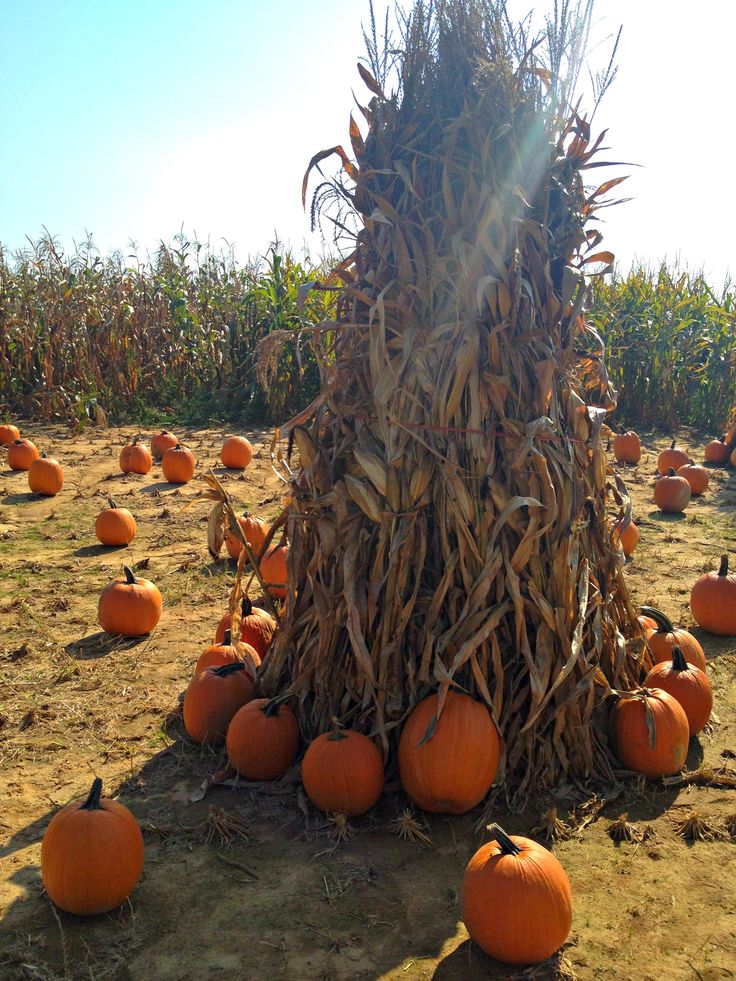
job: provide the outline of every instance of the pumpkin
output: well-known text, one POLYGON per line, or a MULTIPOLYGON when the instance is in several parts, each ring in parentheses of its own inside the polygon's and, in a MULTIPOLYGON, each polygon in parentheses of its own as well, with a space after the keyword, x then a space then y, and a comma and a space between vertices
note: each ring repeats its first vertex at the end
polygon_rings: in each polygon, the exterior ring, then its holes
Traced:
POLYGON ((0 445, 7 447, 16 440, 20 440, 21 436, 19 429, 15 426, 10 424, 0 425, 0 445))
POLYGON ((572 893, 569 879, 557 858, 539 843, 521 836, 509 836, 496 824, 489 827, 493 840, 479 848, 468 863, 462 881, 460 901, 462 918, 471 939, 489 955, 499 961, 511 964, 534 964, 545 960, 560 948, 568 936, 572 921, 572 893))
POLYGON ((685 510, 690 501, 691 495, 690 483, 683 477, 676 475, 674 469, 670 468, 667 475, 659 478, 656 482, 654 490, 654 501, 663 513, 679 513, 685 510))
POLYGON ((244 469, 248 467, 252 459, 253 453, 253 447, 247 438, 239 436, 231 436, 226 439, 222 445, 220 455, 223 466, 227 468, 236 469, 244 469))
POLYGON ((98 515, 95 522, 95 534, 99 541, 105 546, 120 546, 127 545, 135 538, 137 527, 135 519, 128 509, 117 505, 113 499, 108 499, 109 506, 101 511, 98 515))
POLYGON ((651 617, 644 615, 639 615, 637 618, 639 624, 645 634, 650 629, 657 629, 657 622, 651 617))
POLYGON ((728 443, 723 437, 720 439, 715 439, 710 441, 706 446, 704 450, 704 458, 705 462, 720 466, 727 464, 729 460, 729 452, 728 443))
POLYGON ((285 599, 287 594, 285 586, 287 582, 287 561, 289 549, 288 544, 270 545, 260 560, 259 569, 264 582, 269 593, 276 598, 285 599))
MULTIPOLYGON (((241 606, 240 633, 241 640, 255 649, 261 659, 264 659, 270 647, 277 628, 277 624, 273 617, 265 610, 253 607, 249 597, 244 597, 241 606)), ((227 630, 231 627, 232 618, 229 612, 222 617, 217 627, 215 635, 215 643, 221 643, 227 630)))
POLYGON ((102 629, 111 634, 133 637, 143 636, 149 633, 157 626, 162 610, 162 597, 157 587, 150 580, 143 578, 136 578, 128 566, 123 566, 123 575, 113 580, 101 593, 98 606, 98 619, 102 629))
POLYGON ((438 694, 430 695, 417 704, 406 721, 399 741, 398 758, 401 781, 407 794, 415 804, 424 810, 436 813, 462 814, 470 810, 485 797, 495 777, 500 755, 500 738, 487 707, 465 694, 449 690, 438 720, 438 694))
POLYGON ((10 469, 17 471, 28 471, 35 460, 39 458, 40 454, 36 446, 30 439, 15 439, 8 447, 7 460, 10 469))
POLYGON ((696 464, 691 460, 689 463, 679 468, 677 472, 678 476, 685 478, 690 486, 692 496, 698 496, 704 494, 708 487, 709 481, 709 477, 707 469, 700 465, 696 464))
POLYGON ((706 667, 706 658, 702 647, 696 638, 688 631, 683 628, 675 628, 670 619, 661 611, 647 606, 641 608, 641 613, 654 621, 654 627, 646 631, 647 644, 655 663, 670 661, 675 646, 680 648, 687 662, 692 664, 704 671, 706 667))
POLYGON ((132 442, 126 445, 122 450, 119 457, 119 461, 120 469, 125 473, 136 473, 144 475, 150 472, 153 463, 151 453, 145 444, 141 442, 140 437, 135 437, 132 442))
POLYGON ((616 755, 625 768, 639 772, 652 779, 674 774, 680 771, 686 760, 689 738, 689 724, 684 709, 674 697, 663 690, 642 688, 619 699, 613 711, 614 742, 616 755))
POLYGON ((363 734, 354 730, 336 728, 331 732, 320 735, 310 744, 302 760, 301 773, 305 792, 313 804, 318 808, 329 813, 342 813, 349 817, 357 817, 372 808, 380 797, 384 783, 384 768, 381 754, 373 742, 363 734))
POLYGON ((267 781, 279 779, 293 764, 296 759, 299 745, 299 727, 296 717, 290 707, 279 698, 271 699, 260 698, 251 701, 237 712, 233 718, 227 733, 226 748, 230 763, 240 775, 250 780, 267 781))
POLYGON ((641 458, 641 447, 639 435, 632 431, 616 435, 613 441, 613 451, 615 459, 619 462, 625 463, 638 464, 641 458))
POLYGON ((96 915, 115 909, 129 898, 140 878, 144 861, 144 846, 140 828, 133 814, 122 803, 102 797, 102 779, 95 778, 88 796, 83 802, 77 801, 64 807, 54 815, 44 835, 41 850, 41 873, 45 889, 50 899, 64 911, 78 915, 96 915))
POLYGON ((162 430, 151 439, 151 450, 153 457, 156 461, 160 461, 167 449, 177 446, 178 440, 174 434, 166 430, 162 430))
POLYGON ((243 660, 210 667, 194 674, 185 693, 183 704, 183 719, 186 730, 191 739, 199 743, 213 744, 224 739, 233 718, 239 710, 254 698, 255 683, 243 660))
POLYGON ((631 520, 627 524, 622 526, 622 518, 612 522, 611 529, 614 539, 618 538, 625 556, 629 556, 635 549, 639 539, 638 527, 631 520))
MULTIPOLYGON (((238 519, 238 523, 248 544, 256 557, 259 555, 270 528, 269 523, 246 512, 238 519)), ((241 543, 228 528, 225 537, 225 544, 229 556, 237 560, 242 550, 241 543)))
MULTIPOLYGON (((230 630, 225 630, 222 640, 206 648, 200 656, 195 667, 195 674, 210 667, 217 667, 225 664, 242 662, 244 658, 233 645, 230 630)), ((243 654, 249 655, 255 668, 260 667, 261 660, 256 650, 248 644, 243 644, 243 654)))
POLYGON ((177 445, 166 450, 162 458, 162 471, 168 482, 180 484, 188 483, 194 475, 196 464, 196 460, 192 452, 187 448, 177 443, 177 445))
POLYGON ((730 458, 730 462, 731 466, 736 467, 736 447, 731 454, 730 458))
POLYGON ((31 492, 47 496, 55 496, 62 489, 64 481, 63 469, 57 460, 43 453, 32 462, 28 471, 28 482, 31 492))
POLYGON ((680 648, 674 647, 671 661, 663 661, 655 665, 646 676, 645 687, 662 689, 675 698, 682 707, 688 720, 690 736, 698 734, 710 719, 713 703, 713 696, 710 683, 704 671, 694 665, 687 662, 680 648))
POLYGON ((691 590, 690 607, 693 617, 700 626, 711 633, 721 636, 736 636, 736 574, 729 573, 729 556, 725 553, 721 558, 719 571, 708 573, 699 578, 691 590))
POLYGON ((666 475, 672 467, 675 471, 689 462, 689 455, 683 450, 676 448, 676 441, 673 439, 670 447, 659 454, 658 461, 657 470, 660 475, 666 475))

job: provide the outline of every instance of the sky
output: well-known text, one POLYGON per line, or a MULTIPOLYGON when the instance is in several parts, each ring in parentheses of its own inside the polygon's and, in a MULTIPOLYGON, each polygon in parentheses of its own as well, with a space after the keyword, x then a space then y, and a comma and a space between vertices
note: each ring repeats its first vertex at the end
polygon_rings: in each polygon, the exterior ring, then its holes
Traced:
MULTIPOLYGON (((301 180, 310 156, 319 150, 348 140, 347 126, 354 95, 366 96, 355 67, 363 50, 361 24, 367 20, 368 0, 209 0, 125 0, 0 0, 0 244, 13 251, 48 229, 66 249, 90 233, 103 255, 114 248, 128 254, 133 241, 142 255, 182 229, 218 250, 228 242, 241 260, 264 251, 276 233, 295 248, 321 248, 300 203, 301 180)), ((736 222, 732 97, 736 3, 726 0, 596 0, 591 63, 600 65, 620 24, 624 28, 618 52, 619 75, 598 110, 594 127, 607 128, 608 158, 640 165, 595 175, 631 174, 620 190, 635 200, 603 213, 605 241, 624 270, 635 260, 655 264, 666 258, 694 271, 703 269, 717 287, 736 266, 732 235, 736 222)), ((513 15, 548 11, 552 0, 508 0, 513 15)))

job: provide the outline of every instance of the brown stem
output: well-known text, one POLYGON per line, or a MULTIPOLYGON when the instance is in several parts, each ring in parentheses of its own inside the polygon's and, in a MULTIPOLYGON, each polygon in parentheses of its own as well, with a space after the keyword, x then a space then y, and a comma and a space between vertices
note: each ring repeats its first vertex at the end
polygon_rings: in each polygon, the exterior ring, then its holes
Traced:
POLYGON ((221 646, 232 646, 232 634, 230 629, 226 629, 224 633, 223 641, 221 646))
POLYGON ((675 631, 674 625, 667 615, 658 609, 647 606, 643 606, 639 608, 642 614, 651 618, 657 623, 657 632, 662 633, 670 633, 675 631))
POLYGON ((136 578, 130 567, 124 564, 123 569, 126 579, 126 585, 132 585, 136 584, 136 578))
POLYGON ((244 596, 241 603, 241 617, 246 618, 252 615, 253 609, 252 602, 248 596, 244 596))
POLYGON ((242 662, 235 662, 220 666, 212 669, 215 674, 220 678, 224 678, 237 671, 245 670, 245 663, 241 661, 242 662))
POLYGON ((340 741, 347 738, 346 734, 342 731, 344 727, 340 723, 336 716, 332 716, 331 721, 333 728, 328 741, 340 741))
POLYGON ((520 854, 521 850, 498 824, 494 823, 488 826, 488 830, 490 833, 491 840, 497 841, 501 848, 501 853, 505 855, 516 855, 520 854))
POLYGON ((721 557, 720 567, 718 573, 719 577, 724 577, 728 575, 729 565, 729 558, 728 554, 723 554, 721 557))
POLYGON ((672 477, 676 476, 676 472, 673 467, 668 468, 668 472, 667 477, 672 477))
POLYGON ((118 506, 112 497, 113 496, 109 496, 108 499, 108 504, 110 509, 116 509, 118 506))
POLYGON ((672 442, 671 443, 670 449, 673 450, 676 448, 676 439, 673 438, 672 442))
POLYGON ((262 707, 261 711, 269 718, 275 715, 278 715, 281 707, 285 702, 293 697, 293 692, 288 692, 284 694, 271 699, 262 707))
POLYGON ((675 646, 672 651, 672 669, 678 672, 687 671, 689 666, 680 647, 679 646, 675 646))
POLYGON ((100 809, 100 801, 103 783, 101 778, 97 777, 94 780, 88 796, 85 801, 80 807, 80 809, 91 810, 100 809))

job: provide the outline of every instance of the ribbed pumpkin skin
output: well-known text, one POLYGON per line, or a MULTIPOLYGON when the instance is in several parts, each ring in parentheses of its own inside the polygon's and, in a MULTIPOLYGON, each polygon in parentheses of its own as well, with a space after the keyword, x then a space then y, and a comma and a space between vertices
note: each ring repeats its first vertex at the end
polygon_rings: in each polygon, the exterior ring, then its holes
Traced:
POLYGON ((40 457, 40 452, 32 441, 27 439, 17 439, 8 446, 7 460, 9 468, 16 471, 28 471, 34 461, 40 457))
POLYGON ((43 454, 32 462, 28 471, 28 478, 29 488, 32 492, 46 496, 54 496, 61 491, 64 481, 63 469, 57 460, 43 454))
POLYGON ((674 473, 668 473, 668 475, 659 478, 655 484, 654 493, 654 501, 663 513, 679 513, 685 510, 691 499, 691 489, 687 480, 674 473))
POLYGON ((643 689, 641 695, 625 696, 619 700, 613 711, 616 755, 625 768, 639 772, 652 779, 677 773, 681 770, 686 760, 690 733, 687 716, 679 703, 671 695, 659 689, 643 689), (655 731, 654 747, 650 749, 645 700, 651 708, 654 717, 655 731))
POLYGON ((287 583, 287 561, 289 545, 277 546, 271 545, 260 561, 259 568, 269 593, 276 598, 285 599, 287 594, 286 587, 281 585, 287 583))
POLYGON ((160 461, 167 449, 171 448, 177 445, 178 441, 176 436, 171 432, 163 430, 151 439, 151 450, 153 457, 156 461, 160 461))
POLYGON ((709 484, 709 476, 706 468, 691 462, 678 469, 677 475, 684 478, 689 482, 692 496, 699 496, 705 493, 709 484))
POLYGON ((3 425, 0 425, 0 445, 7 447, 16 440, 20 440, 21 436, 19 429, 15 426, 11 424, 7 424, 3 425))
POLYGON ((647 644, 655 663, 670 661, 675 647, 679 647, 682 651, 686 661, 704 671, 706 667, 706 659, 702 647, 694 636, 688 631, 681 628, 670 631, 665 631, 658 628, 647 631, 647 644))
POLYGON ((137 525, 134 517, 128 509, 116 506, 104 509, 97 516, 95 524, 95 535, 103 545, 110 546, 128 545, 135 537, 137 530, 137 525))
POLYGON ((436 716, 438 696, 433 694, 419 702, 407 719, 400 737, 398 755, 400 775, 405 791, 414 803, 422 809, 434 813, 462 814, 470 810, 485 797, 494 780, 500 756, 500 740, 493 720, 484 705, 465 694, 449 690, 434 735, 420 746, 430 722, 436 716))
POLYGON ((676 471, 681 467, 685 465, 689 462, 689 455, 684 451, 675 447, 675 441, 673 441, 670 448, 663 451, 659 454, 657 470, 660 475, 666 475, 671 467, 676 471))
POLYGON ((269 716, 263 710, 269 703, 269 699, 254 699, 237 712, 233 718, 227 733, 226 747, 229 761, 239 774, 250 780, 267 781, 279 779, 296 760, 299 744, 299 726, 293 711, 285 704, 279 705, 273 715, 269 716))
POLYGON ((645 680, 645 686, 649 688, 658 688, 666 692, 676 699, 683 709, 688 720, 690 735, 695 735, 701 731, 710 719, 713 703, 712 688, 705 672, 692 664, 688 664, 684 670, 678 670, 672 660, 658 663, 650 671, 645 680))
MULTIPOLYGON (((270 525, 266 522, 251 515, 245 515, 237 520, 244 536, 256 558, 260 552, 266 537, 270 529, 270 525)), ((225 544, 229 556, 234 559, 238 558, 242 549, 241 543, 233 536, 231 532, 227 530, 225 538, 225 544)))
POLYGON ((120 469, 125 473, 136 473, 144 475, 150 472, 153 462, 151 454, 148 448, 142 443, 134 440, 133 442, 125 446, 120 453, 119 462, 120 469))
POLYGON ((255 686, 253 680, 245 667, 221 677, 218 672, 238 665, 234 663, 205 669, 194 674, 186 691, 183 704, 183 717, 187 734, 196 742, 208 744, 217 743, 224 739, 235 714, 254 697, 255 686))
MULTIPOLYGON (((210 667, 216 667, 231 663, 238 663, 242 659, 232 644, 220 643, 215 643, 203 651, 199 658, 195 667, 195 674, 210 667)), ((245 644, 246 652, 252 659, 256 667, 260 665, 261 659, 258 653, 252 646, 245 644)))
POLYGON ((693 617, 699 625, 709 632, 719 636, 736 636, 736 574, 728 572, 728 556, 723 556, 719 572, 710 572, 699 578, 691 590, 690 607, 693 617))
POLYGON ((316 738, 309 746, 303 758, 301 770, 305 792, 315 806, 328 813, 343 813, 350 817, 357 817, 372 808, 380 797, 384 783, 384 768, 381 754, 373 742, 361 733, 351 730, 341 730, 336 733, 325 733, 316 738))
POLYGON ((98 605, 98 620, 103 629, 110 634, 134 637, 148 634, 157 626, 162 610, 162 597, 154 583, 144 578, 134 578, 134 582, 129 582, 130 577, 127 572, 124 576, 119 576, 102 591, 98 605))
MULTIPOLYGON (((277 626, 275 620, 265 611, 259 608, 252 607, 249 615, 240 617, 240 636, 242 641, 254 648, 263 661, 271 645, 277 626)), ((232 621, 231 613, 227 612, 218 623, 215 636, 215 642, 219 644, 223 641, 226 630, 230 629, 232 621)))
POLYGON ((648 616, 644 615, 637 616, 637 618, 641 627, 646 631, 650 629, 657 629, 657 625, 656 621, 652 618, 648 616))
POLYGON ((495 840, 483 845, 471 859, 465 871, 461 891, 461 915, 470 936, 488 955, 502 962, 521 965, 538 963, 548 958, 560 948, 568 936, 572 921, 572 893, 568 877, 556 857, 538 843, 521 836, 509 836, 520 850, 518 855, 502 854, 500 845, 495 840))
POLYGON ((632 521, 621 530, 620 535, 620 540, 625 556, 631 555, 637 546, 639 538, 638 528, 632 521))
POLYGON ((253 447, 247 438, 239 436, 231 436, 225 440, 222 446, 220 455, 222 464, 225 468, 240 469, 244 469, 248 467, 252 459, 253 451, 253 447))
POLYGON ((631 431, 619 434, 614 438, 613 445, 614 458, 619 462, 635 464, 639 464, 641 457, 641 446, 639 436, 631 431))
POLYGON ((178 445, 165 451, 161 463, 163 474, 168 482, 181 484, 187 483, 193 478, 196 468, 196 459, 189 449, 177 444, 178 445))
POLYGON ((134 816, 124 805, 102 797, 97 808, 84 810, 82 800, 69 804, 53 817, 44 835, 41 852, 41 871, 45 889, 52 901, 64 911, 78 915, 93 915, 103 913, 120 906, 134 890, 142 872, 144 860, 144 846, 140 828, 134 816))
POLYGON ((706 446, 704 450, 704 458, 705 462, 721 466, 727 464, 729 460, 728 444, 722 440, 711 440, 706 446))

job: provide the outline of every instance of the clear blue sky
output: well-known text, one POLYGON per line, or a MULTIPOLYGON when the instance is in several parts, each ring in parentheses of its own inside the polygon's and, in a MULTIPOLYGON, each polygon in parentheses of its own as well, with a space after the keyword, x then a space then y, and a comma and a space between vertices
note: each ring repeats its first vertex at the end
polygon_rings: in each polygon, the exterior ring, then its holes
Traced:
MULTIPOLYGON (((67 245, 90 230, 102 252, 137 240, 144 251, 184 227, 217 247, 223 238, 235 243, 239 258, 264 250, 275 229, 297 247, 310 237, 300 201, 300 180, 312 152, 345 140, 353 90, 365 95, 354 68, 362 49, 360 27, 367 14, 367 0, 214 0, 208 5, 189 0, 0 0, 0 241, 12 250, 46 227, 67 245)), ((604 38, 623 24, 619 77, 598 113, 614 158, 643 163, 623 188, 637 200, 607 213, 607 244, 626 266, 635 256, 654 261, 666 254, 721 278, 729 267, 736 270, 732 241, 736 217, 732 180, 734 139, 730 112, 736 4, 725 0, 597 0, 595 37, 604 38)), ((525 12, 533 3, 510 0, 513 12, 525 12)), ((536 10, 548 10, 552 0, 542 0, 536 10)))

